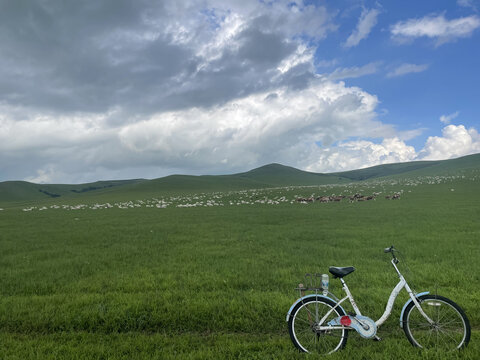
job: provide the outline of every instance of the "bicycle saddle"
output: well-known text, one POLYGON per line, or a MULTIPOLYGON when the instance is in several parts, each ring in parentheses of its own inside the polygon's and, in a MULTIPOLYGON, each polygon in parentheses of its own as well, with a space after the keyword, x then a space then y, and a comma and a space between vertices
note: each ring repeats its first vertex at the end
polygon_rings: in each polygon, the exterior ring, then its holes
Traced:
POLYGON ((342 278, 347 275, 355 271, 355 267, 352 266, 348 267, 333 267, 333 266, 329 268, 329 272, 336 278, 342 278))

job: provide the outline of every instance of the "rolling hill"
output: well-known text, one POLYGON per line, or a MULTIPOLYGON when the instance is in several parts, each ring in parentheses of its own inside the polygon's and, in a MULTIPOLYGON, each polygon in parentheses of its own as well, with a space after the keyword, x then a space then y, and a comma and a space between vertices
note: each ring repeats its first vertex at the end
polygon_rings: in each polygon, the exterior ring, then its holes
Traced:
POLYGON ((435 175, 457 174, 462 171, 470 169, 480 169, 480 154, 474 154, 454 159, 435 161, 420 161, 380 165, 368 168, 330 174, 356 181, 361 181, 375 178, 390 177, 394 177, 437 176, 435 175))
POLYGON ((23 181, 9 181, 0 183, 0 207, 15 203, 25 203, 48 200, 111 198, 120 198, 126 200, 132 197, 150 197, 160 193, 182 193, 224 191, 285 186, 305 186, 329 184, 339 184, 385 178, 448 175, 453 175, 468 171, 480 171, 480 153, 455 159, 436 161, 422 161, 381 165, 363 169, 343 172, 323 174, 304 171, 291 167, 278 164, 270 164, 246 172, 228 175, 205 175, 201 176, 179 175, 173 175, 151 180, 140 179, 128 180, 102 181, 91 183, 70 185, 66 184, 36 184, 23 181))
POLYGON ((117 187, 122 187, 147 181, 142 179, 136 180, 126 180, 100 181, 92 183, 70 185, 64 184, 37 184, 24 181, 8 181, 0 183, 0 204, 11 202, 24 202, 49 199, 50 198, 64 198, 81 197, 92 193, 96 194, 117 187))

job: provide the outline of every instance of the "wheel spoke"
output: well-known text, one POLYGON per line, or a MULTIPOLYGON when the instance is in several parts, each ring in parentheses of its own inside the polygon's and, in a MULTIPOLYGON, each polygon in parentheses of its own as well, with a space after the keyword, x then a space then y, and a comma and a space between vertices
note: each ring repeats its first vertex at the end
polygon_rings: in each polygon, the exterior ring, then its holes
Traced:
POLYGON ((455 342, 459 341, 458 340, 452 336, 449 332, 443 331, 440 329, 439 328, 437 333, 445 335, 442 337, 447 338, 449 338, 455 342))

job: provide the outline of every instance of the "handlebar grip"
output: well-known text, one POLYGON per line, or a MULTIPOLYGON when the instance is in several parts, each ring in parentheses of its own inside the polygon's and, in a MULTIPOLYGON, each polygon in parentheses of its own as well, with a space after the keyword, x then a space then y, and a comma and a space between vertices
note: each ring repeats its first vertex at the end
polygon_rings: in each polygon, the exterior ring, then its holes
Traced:
POLYGON ((392 245, 391 247, 387 248, 384 249, 384 253, 388 253, 393 251, 394 250, 394 246, 392 245))

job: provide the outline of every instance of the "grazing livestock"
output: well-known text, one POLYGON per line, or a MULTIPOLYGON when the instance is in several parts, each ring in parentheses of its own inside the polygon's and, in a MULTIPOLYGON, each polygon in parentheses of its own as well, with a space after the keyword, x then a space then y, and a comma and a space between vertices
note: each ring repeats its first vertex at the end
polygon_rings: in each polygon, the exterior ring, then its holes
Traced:
POLYGON ((350 197, 349 196, 350 202, 360 201, 364 201, 375 200, 376 196, 375 194, 373 195, 367 196, 359 194, 356 194, 350 197))
POLYGON ((358 200, 359 199, 365 197, 362 195, 357 193, 357 194, 354 195, 349 197, 350 201, 353 202, 358 200))
POLYGON ((342 200, 346 196, 337 196, 331 195, 333 196, 320 196, 314 199, 317 201, 324 203, 331 202, 333 201, 338 202, 342 200))
POLYGON ((308 198, 304 198, 300 197, 295 200, 298 202, 304 203, 309 202, 313 202, 314 200, 314 198, 312 197, 308 198))
POLYGON ((401 193, 397 193, 399 192, 395 193, 392 195, 388 195, 384 197, 387 199, 395 200, 400 199, 401 195, 401 193))

